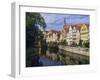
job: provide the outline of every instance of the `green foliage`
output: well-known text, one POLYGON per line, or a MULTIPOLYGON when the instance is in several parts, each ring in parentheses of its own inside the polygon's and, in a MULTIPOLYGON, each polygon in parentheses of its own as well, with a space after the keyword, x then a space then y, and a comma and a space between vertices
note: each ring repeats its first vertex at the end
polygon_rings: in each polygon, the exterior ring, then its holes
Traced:
POLYGON ((83 43, 83 47, 88 48, 89 48, 89 41, 87 41, 83 43))
POLYGON ((79 42, 79 46, 82 47, 82 42, 84 41, 80 40, 79 42))
POLYGON ((40 39, 42 39, 43 36, 41 35, 43 35, 39 29, 37 25, 40 25, 44 30, 46 26, 46 24, 43 18, 40 14, 41 13, 34 13, 26 12, 26 48, 33 47, 36 45, 37 46, 40 39))
POLYGON ((88 41, 84 41, 80 40, 79 45, 80 47, 89 48, 89 41, 87 40, 88 41))
POLYGON ((59 42, 59 45, 66 45, 64 46, 68 45, 67 41, 65 40, 61 40, 63 41, 59 42))
POLYGON ((46 28, 46 24, 43 17, 39 14, 41 13, 34 13, 26 12, 26 27, 30 27, 31 28, 36 24, 38 24, 42 26, 44 30, 46 28))

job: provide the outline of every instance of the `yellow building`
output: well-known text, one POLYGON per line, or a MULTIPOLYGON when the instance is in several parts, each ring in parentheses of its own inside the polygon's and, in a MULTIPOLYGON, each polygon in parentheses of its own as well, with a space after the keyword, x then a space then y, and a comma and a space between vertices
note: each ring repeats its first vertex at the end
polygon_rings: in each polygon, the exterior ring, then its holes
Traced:
POLYGON ((80 30, 80 37, 83 42, 90 40, 89 39, 89 25, 83 24, 82 23, 80 30))

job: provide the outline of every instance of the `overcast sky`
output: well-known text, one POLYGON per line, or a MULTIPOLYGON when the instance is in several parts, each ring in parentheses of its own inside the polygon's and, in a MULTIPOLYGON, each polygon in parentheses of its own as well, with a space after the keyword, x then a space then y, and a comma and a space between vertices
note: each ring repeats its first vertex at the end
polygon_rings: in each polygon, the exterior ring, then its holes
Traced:
POLYGON ((64 18, 66 20, 66 24, 80 24, 84 23, 89 24, 89 16, 87 15, 82 15, 68 14, 57 14, 45 13, 41 13, 41 14, 45 21, 47 25, 46 29, 47 31, 53 29, 58 30, 58 31, 62 29, 64 24, 64 18))

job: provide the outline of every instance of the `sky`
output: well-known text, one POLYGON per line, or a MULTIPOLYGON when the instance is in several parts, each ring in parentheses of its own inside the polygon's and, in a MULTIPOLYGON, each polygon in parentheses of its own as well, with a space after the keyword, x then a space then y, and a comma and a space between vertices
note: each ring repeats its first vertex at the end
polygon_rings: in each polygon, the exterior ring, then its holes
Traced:
POLYGON ((45 30, 48 31, 52 29, 59 31, 61 31, 63 27, 64 23, 64 18, 66 23, 67 24, 81 24, 86 23, 84 24, 89 24, 89 15, 85 15, 73 14, 60 14, 56 13, 58 14, 52 13, 40 13, 44 19, 46 23, 47 26, 45 30))

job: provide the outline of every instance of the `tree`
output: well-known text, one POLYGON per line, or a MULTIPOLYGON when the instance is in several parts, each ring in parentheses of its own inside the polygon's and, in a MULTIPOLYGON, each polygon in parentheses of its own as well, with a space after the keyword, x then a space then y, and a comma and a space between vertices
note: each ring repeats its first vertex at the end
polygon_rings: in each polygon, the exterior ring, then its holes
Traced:
POLYGON ((67 46, 68 44, 66 40, 63 40, 58 44, 67 46))
POLYGON ((89 41, 87 41, 83 43, 83 47, 88 48, 89 48, 89 41))
POLYGON ((38 56, 39 50, 39 41, 40 43, 42 38, 43 40, 43 35, 41 31, 38 26, 39 26, 44 29, 42 30, 45 30, 46 26, 45 20, 44 19, 41 15, 40 13, 36 13, 26 12, 26 66, 28 67, 35 66, 39 66, 39 61, 38 63, 39 58, 39 54, 38 56), (32 63, 35 61, 37 63, 32 63))
POLYGON ((80 40, 79 42, 79 46, 82 47, 82 42, 84 41, 80 40))
POLYGON ((46 24, 43 17, 39 14, 41 13, 34 13, 26 12, 26 48, 31 47, 35 44, 37 44, 37 43, 39 39, 38 40, 39 34, 39 32, 40 30, 38 26, 39 24, 44 30, 46 26, 46 24))

